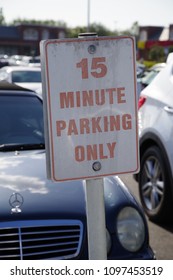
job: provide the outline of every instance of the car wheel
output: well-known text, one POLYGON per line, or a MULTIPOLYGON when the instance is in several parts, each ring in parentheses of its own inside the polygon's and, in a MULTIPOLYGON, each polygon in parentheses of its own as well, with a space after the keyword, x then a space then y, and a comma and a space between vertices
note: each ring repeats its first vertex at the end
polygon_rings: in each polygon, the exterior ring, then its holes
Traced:
POLYGON ((152 146, 146 150, 142 156, 141 161, 141 167, 139 175, 139 191, 141 202, 143 206, 145 212, 148 216, 150 220, 157 223, 162 222, 167 222, 170 220, 172 205, 171 181, 169 175, 168 169, 168 165, 165 159, 162 154, 161 150, 156 146, 152 146))

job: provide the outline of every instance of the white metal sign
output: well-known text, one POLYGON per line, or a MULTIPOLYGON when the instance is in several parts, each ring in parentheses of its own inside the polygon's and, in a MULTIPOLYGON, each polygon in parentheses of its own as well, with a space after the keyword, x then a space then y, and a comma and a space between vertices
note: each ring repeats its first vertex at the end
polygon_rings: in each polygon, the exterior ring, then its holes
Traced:
POLYGON ((138 171, 139 165, 137 118, 137 106, 135 56, 135 40, 131 37, 89 37, 88 38, 57 40, 49 40, 41 42, 42 75, 43 81, 43 97, 46 117, 47 155, 47 165, 50 177, 56 181, 96 178, 112 175, 126 173, 134 173, 138 171))

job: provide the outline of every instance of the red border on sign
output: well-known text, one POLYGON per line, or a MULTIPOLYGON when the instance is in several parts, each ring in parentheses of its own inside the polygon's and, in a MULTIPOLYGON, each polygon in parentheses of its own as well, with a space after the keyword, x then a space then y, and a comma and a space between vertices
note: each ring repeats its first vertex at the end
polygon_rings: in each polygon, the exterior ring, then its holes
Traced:
MULTIPOLYGON (((61 40, 59 39, 47 41, 45 45, 45 50, 46 58, 45 56, 46 62, 46 70, 47 76, 48 90, 47 94, 48 96, 49 118, 51 125, 50 124, 50 129, 51 155, 51 167, 52 165, 51 175, 55 181, 63 182, 64 181, 90 179, 99 178, 108 176, 112 176, 125 174, 130 173, 134 173, 138 172, 139 166, 139 152, 138 131, 138 124, 137 117, 138 113, 137 108, 137 98, 134 98, 135 106, 136 127, 136 158, 137 166, 135 170, 130 170, 130 171, 107 174, 104 174, 93 176, 71 178, 61 179, 56 178, 55 174, 54 155, 53 135, 52 126, 52 110, 51 106, 50 87, 50 82, 48 72, 49 74, 48 67, 48 58, 47 51, 48 45, 53 44, 69 43, 74 42, 98 41, 113 40, 126 39, 130 39, 132 40, 133 48, 133 54, 132 52, 133 58, 133 62, 137 61, 136 60, 135 53, 135 42, 133 37, 127 36, 121 36, 117 37, 94 37, 66 39, 61 40)), ((136 65, 134 62, 133 66, 134 74, 134 92, 137 97, 136 86, 136 65)))

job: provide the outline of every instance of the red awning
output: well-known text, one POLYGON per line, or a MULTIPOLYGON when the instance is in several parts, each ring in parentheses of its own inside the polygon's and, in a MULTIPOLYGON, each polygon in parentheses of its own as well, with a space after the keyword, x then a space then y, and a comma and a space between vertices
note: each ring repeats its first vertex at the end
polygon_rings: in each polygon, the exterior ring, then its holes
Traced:
POLYGON ((154 46, 156 45, 159 46, 166 47, 173 46, 173 40, 168 40, 166 41, 147 41, 145 45, 145 48, 149 49, 154 46))

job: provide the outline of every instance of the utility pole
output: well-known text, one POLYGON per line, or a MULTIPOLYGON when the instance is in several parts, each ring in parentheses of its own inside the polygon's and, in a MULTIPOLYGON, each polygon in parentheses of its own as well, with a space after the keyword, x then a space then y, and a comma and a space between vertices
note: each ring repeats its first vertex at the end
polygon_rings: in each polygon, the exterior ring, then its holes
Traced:
POLYGON ((86 0, 88 1, 87 4, 87 32, 90 32, 90 0, 86 0))

